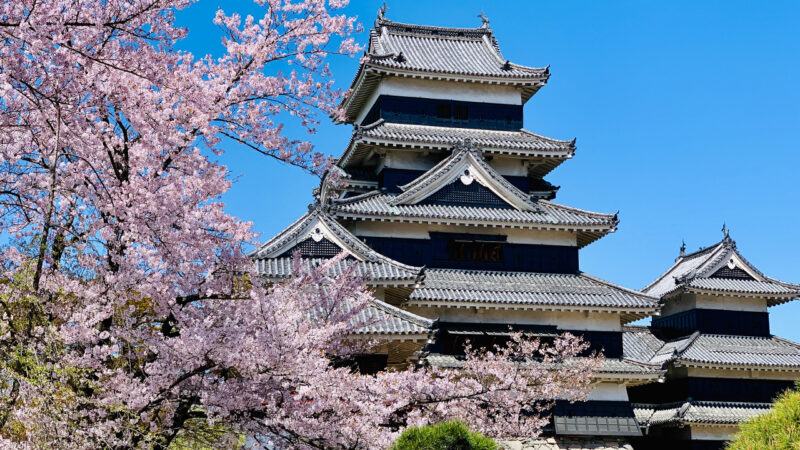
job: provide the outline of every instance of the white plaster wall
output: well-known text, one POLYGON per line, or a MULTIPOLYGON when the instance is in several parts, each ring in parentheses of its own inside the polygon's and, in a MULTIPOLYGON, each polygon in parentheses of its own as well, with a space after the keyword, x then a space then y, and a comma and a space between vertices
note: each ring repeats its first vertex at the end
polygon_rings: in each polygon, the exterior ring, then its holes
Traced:
POLYGON ((682 294, 681 296, 673 298, 666 302, 661 311, 661 316, 667 316, 684 311, 689 310, 695 307, 694 297, 690 294, 682 294))
POLYGON ((588 396, 588 400, 605 401, 628 401, 627 391, 625 385, 618 383, 611 383, 603 382, 603 383, 592 384, 592 389, 588 396))
MULTIPOLYGON (((407 152, 389 151, 382 160, 382 165, 391 168, 415 170, 422 170, 427 171, 437 164, 442 159, 430 156, 425 156, 417 152, 407 152)), ((378 171, 379 171, 383 168, 381 167, 378 171)))
POLYGON ((735 426, 726 426, 720 427, 697 425, 692 425, 690 430, 691 438, 694 440, 731 440, 733 436, 739 428, 735 426))
POLYGON ((357 117, 356 123, 360 123, 379 95, 388 95, 437 99, 517 105, 522 105, 521 91, 514 87, 473 83, 436 80, 415 79, 402 77, 386 76, 381 82, 357 117))
POLYGON ((511 176, 527 176, 528 172, 528 169, 525 163, 525 160, 517 158, 495 157, 489 162, 489 165, 502 175, 511 176))
POLYGON ((767 304, 765 299, 719 296, 714 296, 695 294, 695 303, 697 308, 755 312, 767 312, 767 304))
POLYGON ((662 310, 662 315, 665 316, 696 308, 737 311, 756 312, 767 312, 767 304, 765 299, 707 295, 686 293, 668 301, 662 310))
POLYGON ((576 234, 570 231, 548 230, 528 230, 505 228, 460 226, 456 225, 426 224, 383 222, 358 221, 349 230, 359 236, 388 237, 422 239, 429 239, 429 232, 472 233, 507 236, 507 242, 521 244, 539 244, 569 246, 577 246, 576 234))
POLYGON ((498 324, 539 325, 555 325, 562 329, 569 330, 596 331, 621 331, 621 324, 620 315, 611 313, 556 311, 502 310, 489 310, 477 308, 459 308, 441 307, 437 308, 425 307, 407 307, 408 311, 428 318, 456 322, 474 322, 498 324))
POLYGON ((688 377, 722 378, 733 379, 747 379, 770 380, 787 380, 792 381, 800 379, 800 372, 776 372, 764 371, 742 370, 733 370, 713 369, 688 367, 686 368, 688 377))

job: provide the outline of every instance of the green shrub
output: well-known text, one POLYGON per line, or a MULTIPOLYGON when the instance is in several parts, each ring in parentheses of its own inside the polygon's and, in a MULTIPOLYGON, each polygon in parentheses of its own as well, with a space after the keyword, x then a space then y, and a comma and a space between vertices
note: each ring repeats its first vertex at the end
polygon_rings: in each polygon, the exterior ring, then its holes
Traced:
POLYGON ((765 449, 800 450, 800 390, 790 390, 781 395, 768 413, 753 418, 741 424, 740 430, 726 448, 730 450, 758 450, 765 449))
POLYGON ((458 421, 451 421, 435 425, 406 429, 392 446, 390 450, 496 450, 499 446, 491 439, 486 437, 479 433, 470 431, 464 424, 458 421))

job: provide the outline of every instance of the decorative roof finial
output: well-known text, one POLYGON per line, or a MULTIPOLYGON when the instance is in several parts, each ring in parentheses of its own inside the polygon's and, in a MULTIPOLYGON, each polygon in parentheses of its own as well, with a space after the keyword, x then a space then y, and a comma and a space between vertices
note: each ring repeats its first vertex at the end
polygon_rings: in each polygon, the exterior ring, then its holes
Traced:
POLYGON ((686 245, 685 240, 682 239, 682 244, 680 248, 680 256, 682 257, 686 255, 686 245))
POLYGON ((384 1, 378 12, 378 18, 381 20, 385 20, 385 15, 387 10, 389 9, 385 2, 384 1))
POLYGON ((488 18, 484 13, 483 10, 477 17, 481 18, 482 22, 482 24, 480 28, 483 28, 488 29, 490 26, 490 22, 488 18))
POLYGON ((724 222, 722 228, 721 232, 722 231, 724 235, 724 240, 729 240, 729 230, 724 222))

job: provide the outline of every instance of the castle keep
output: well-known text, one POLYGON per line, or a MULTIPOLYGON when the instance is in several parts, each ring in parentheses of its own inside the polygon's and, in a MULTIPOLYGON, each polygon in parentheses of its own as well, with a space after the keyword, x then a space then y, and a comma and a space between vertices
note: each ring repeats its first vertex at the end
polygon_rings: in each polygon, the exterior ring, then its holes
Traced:
POLYGON ((766 410, 772 398, 800 376, 800 346, 769 334, 768 307, 800 297, 800 287, 769 278, 744 259, 726 232, 722 242, 694 253, 681 255, 669 270, 641 292, 616 285, 580 271, 579 250, 617 229, 617 215, 576 209, 556 202, 558 188, 546 181, 547 174, 575 155, 575 141, 551 139, 523 128, 524 107, 549 80, 549 69, 518 65, 504 58, 486 17, 479 28, 450 28, 397 23, 386 18, 382 9, 370 34, 368 49, 342 105, 354 132, 334 170, 348 182, 340 189, 323 180, 307 213, 252 254, 262 275, 278 282, 292 274, 292 255, 298 251, 304 264, 315 265, 344 251, 349 255, 333 271, 352 263, 378 298, 363 314, 372 324, 358 332, 383 343, 375 353, 358 358, 359 369, 365 373, 417 363, 459 368, 465 341, 487 346, 507 340, 509 326, 545 340, 567 331, 581 336, 605 356, 588 401, 579 403, 556 402, 547 436, 526 444, 534 448, 721 448, 740 421, 766 410), (654 316, 651 327, 627 326, 631 321, 654 316))

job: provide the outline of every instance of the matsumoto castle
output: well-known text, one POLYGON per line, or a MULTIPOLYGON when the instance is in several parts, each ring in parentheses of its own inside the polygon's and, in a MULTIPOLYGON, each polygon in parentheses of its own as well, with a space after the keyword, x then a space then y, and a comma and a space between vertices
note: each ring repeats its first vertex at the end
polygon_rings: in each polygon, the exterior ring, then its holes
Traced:
POLYGON ((375 320, 359 334, 383 342, 375 354, 363 355, 357 363, 363 373, 412 364, 459 367, 465 339, 483 346, 506 340, 510 327, 546 339, 567 331, 579 335, 606 356, 586 403, 557 402, 544 436, 524 444, 525 449, 721 449, 743 420, 766 411, 775 395, 800 378, 800 345, 771 335, 768 308, 800 297, 800 286, 770 278, 747 261, 725 230, 722 240, 691 254, 682 250, 669 269, 640 291, 616 285, 580 271, 579 250, 618 228, 617 215, 582 210, 555 202, 557 190, 545 177, 575 153, 575 141, 555 140, 522 128, 524 105, 548 82, 550 70, 514 64, 503 57, 486 17, 479 28, 449 28, 398 23, 387 19, 382 8, 370 34, 368 49, 342 105, 354 131, 335 167, 347 181, 345 188, 332 188, 323 180, 307 213, 252 254, 262 274, 277 281, 289 276, 295 251, 310 265, 345 251, 350 256, 339 264, 355 264, 377 299, 364 314, 375 320), (652 326, 627 326, 631 322, 652 316, 652 326))

